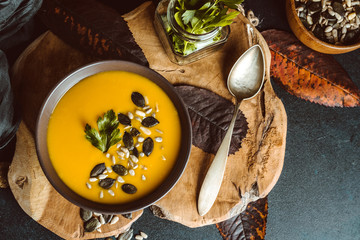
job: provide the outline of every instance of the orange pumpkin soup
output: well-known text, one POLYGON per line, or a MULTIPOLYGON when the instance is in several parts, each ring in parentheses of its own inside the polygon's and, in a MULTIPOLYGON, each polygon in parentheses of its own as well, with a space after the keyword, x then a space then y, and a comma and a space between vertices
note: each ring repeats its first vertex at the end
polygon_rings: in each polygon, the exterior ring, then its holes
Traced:
POLYGON ((121 71, 110 71, 96 74, 82 80, 69 90, 59 101, 50 118, 47 135, 48 152, 52 163, 57 173, 64 183, 76 193, 90 200, 103 203, 124 203, 141 198, 153 191, 165 180, 174 165, 180 149, 181 129, 179 117, 175 107, 165 92, 153 82, 148 79, 133 73, 121 71), (87 124, 97 131, 99 131, 97 121, 99 117, 103 118, 105 113, 112 109, 117 119, 120 113, 118 128, 122 139, 104 152, 95 147, 86 137, 84 130, 87 124), (135 105, 131 96, 138 93, 144 97, 145 107, 135 105), (95 166, 103 163, 107 167, 92 177, 89 176, 95 166), (153 144, 149 155, 149 146, 144 151, 145 139, 150 138, 153 144), (121 170, 126 169, 126 174, 119 175, 119 165, 122 165, 121 170), (127 149, 124 140, 125 133, 127 141, 133 141, 131 147, 127 142, 127 149), (151 119, 150 123, 144 125, 144 118, 151 119), (128 186, 135 186, 136 192, 131 189, 129 194, 128 186), (124 115, 131 125, 124 124, 124 115))

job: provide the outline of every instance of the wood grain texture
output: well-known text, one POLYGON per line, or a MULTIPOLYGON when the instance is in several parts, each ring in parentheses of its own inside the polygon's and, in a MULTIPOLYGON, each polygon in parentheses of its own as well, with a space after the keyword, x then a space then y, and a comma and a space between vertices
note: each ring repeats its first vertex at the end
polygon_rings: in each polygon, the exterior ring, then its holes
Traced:
POLYGON ((177 65, 169 61, 154 30, 153 21, 155 6, 148 1, 129 14, 123 15, 138 45, 142 48, 151 68, 160 73, 173 84, 188 84, 211 90, 221 96, 234 102, 226 87, 227 76, 232 66, 249 45, 248 27, 254 32, 255 42, 259 42, 265 51, 266 59, 266 81, 262 93, 251 100, 242 102, 240 108, 249 122, 249 129, 246 137, 242 142, 242 148, 233 155, 229 156, 224 178, 218 197, 212 209, 203 218, 198 215, 196 203, 202 181, 214 155, 206 153, 193 145, 188 165, 181 179, 169 194, 155 204, 152 208, 154 213, 161 217, 178 222, 190 227, 197 227, 222 221, 236 215, 245 209, 247 203, 255 200, 259 197, 265 197, 274 186, 280 175, 283 165, 284 158, 287 126, 287 118, 283 105, 274 93, 269 79, 270 73, 270 63, 271 55, 266 43, 257 30, 250 27, 248 20, 240 15, 231 26, 231 32, 229 40, 222 49, 214 54, 196 62, 183 66, 177 65), (252 187, 257 181, 258 191, 252 191, 252 187), (239 197, 239 187, 243 195, 239 197))
POLYGON ((36 152, 33 134, 34 133, 37 116, 42 103, 47 95, 57 82, 72 71, 88 63, 93 62, 93 58, 86 55, 71 47, 62 41, 56 36, 50 32, 46 32, 30 45, 20 57, 14 65, 12 77, 16 96, 22 104, 23 108, 23 121, 17 133, 17 141, 15 154, 9 170, 8 177, 10 187, 15 197, 19 204, 26 213, 36 221, 59 236, 66 239, 82 239, 97 238, 115 235, 124 231, 135 221, 141 216, 143 211, 138 211, 133 214, 133 219, 129 220, 120 216, 119 222, 113 225, 104 225, 102 228, 102 233, 95 232, 89 233, 84 233, 83 228, 83 224, 79 214, 79 208, 62 197, 51 185, 46 178, 39 164, 36 152))
MULTIPOLYGON (((254 29, 254 37, 263 47, 266 57, 266 80, 263 90, 256 98, 242 103, 240 108, 249 122, 249 129, 240 150, 229 157, 222 187, 218 198, 214 206, 206 216, 200 217, 197 212, 196 202, 201 183, 214 155, 206 153, 199 148, 192 146, 192 151, 188 165, 182 177, 176 186, 162 199, 153 206, 157 213, 167 219, 179 222, 190 227, 197 227, 222 221, 238 214, 244 210, 248 202, 267 195, 274 186, 278 179, 282 170, 285 151, 287 120, 283 105, 274 93, 269 79, 270 73, 270 53, 266 43, 258 32, 254 29)), ((226 87, 226 78, 232 66, 240 55, 249 47, 247 20, 240 15, 231 28, 232 32, 227 44, 218 52, 200 61, 184 66, 179 66, 169 61, 157 37, 152 23, 155 9, 151 2, 146 2, 134 11, 124 16, 137 43, 142 49, 152 68, 161 74, 174 84, 188 84, 208 89, 229 100, 233 100, 226 87)), ((14 68, 15 90, 17 98, 23 103, 24 124, 33 132, 38 112, 43 101, 47 94, 56 82, 75 69, 94 60, 64 43, 51 32, 47 32, 19 58, 14 68)), ((16 152, 18 161, 14 161, 9 174, 10 186, 20 204, 27 213, 46 227, 65 238, 78 237, 78 231, 73 229, 73 224, 68 224, 60 229, 53 229, 53 219, 65 223, 61 216, 57 216, 58 212, 48 209, 43 197, 38 195, 38 185, 45 195, 51 197, 56 196, 50 190, 50 186, 45 184, 31 178, 31 165, 27 168, 20 168, 19 163, 31 157, 35 159, 36 155, 30 153, 35 153, 34 145, 28 142, 34 138, 30 135, 27 142, 30 147, 26 149, 22 146, 17 147, 16 152), (15 180, 23 181, 19 176, 27 176, 26 188, 20 189, 15 180), (64 228, 69 230, 63 233, 64 228), (21 169, 15 174, 17 168, 21 169)), ((105 236, 110 232, 104 232, 95 236, 105 236)), ((19 131, 19 138, 23 135, 25 131, 19 131)))

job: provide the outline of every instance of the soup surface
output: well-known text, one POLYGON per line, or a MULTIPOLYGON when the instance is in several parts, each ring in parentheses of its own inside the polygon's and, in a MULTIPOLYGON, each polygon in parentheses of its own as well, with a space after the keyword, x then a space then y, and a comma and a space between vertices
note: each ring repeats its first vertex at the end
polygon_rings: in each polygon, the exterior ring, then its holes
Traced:
MULTIPOLYGON (((148 194, 158 187, 169 174, 177 158, 180 149, 181 129, 179 117, 175 107, 165 92, 155 84, 146 78, 136 74, 122 71, 111 71, 97 74, 84 79, 71 88, 59 101, 50 118, 47 137, 49 155, 55 169, 62 181, 76 193, 90 200, 103 203, 124 203, 138 199, 148 194), (126 126, 120 123, 118 127, 122 139, 116 144, 109 148, 108 152, 103 152, 94 146, 86 139, 84 130, 87 123, 98 131, 97 121, 99 117, 103 117, 108 110, 114 110, 117 119, 119 112, 129 116, 129 112, 132 113, 131 126, 126 126), (141 134, 133 138, 134 144, 139 153, 138 160, 133 161, 124 148, 123 136, 125 131, 130 132, 131 128, 136 128, 141 134), (99 183, 102 177, 90 178, 90 173, 95 166, 104 162, 108 168, 102 175, 115 180, 114 184, 108 189, 100 187, 99 183), (141 121, 144 117, 154 116, 159 122, 156 126, 146 127, 152 134, 144 133, 141 121), (133 103, 131 96, 133 92, 141 93, 148 100, 145 108, 138 107, 133 103), (153 150, 149 156, 143 154, 143 140, 149 137, 152 139, 154 144, 153 150), (111 169, 114 163, 123 165, 132 173, 121 177, 111 169), (131 184, 137 188, 136 193, 132 194, 125 193, 122 189, 123 184, 131 184), (143 112, 146 116, 140 116, 136 110, 143 112)), ((135 153, 130 150, 130 155, 135 153)))

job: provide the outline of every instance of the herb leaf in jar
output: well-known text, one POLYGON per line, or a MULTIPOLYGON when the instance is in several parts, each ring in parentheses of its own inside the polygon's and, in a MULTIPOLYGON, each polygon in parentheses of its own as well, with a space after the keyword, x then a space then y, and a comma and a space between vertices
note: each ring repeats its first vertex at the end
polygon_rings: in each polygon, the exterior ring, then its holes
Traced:
POLYGON ((120 130, 118 128, 119 122, 113 110, 109 110, 104 114, 103 118, 101 117, 98 118, 97 123, 99 131, 92 127, 88 124, 86 124, 85 128, 86 138, 91 144, 103 152, 107 152, 110 147, 117 143, 121 140, 120 134, 120 130))

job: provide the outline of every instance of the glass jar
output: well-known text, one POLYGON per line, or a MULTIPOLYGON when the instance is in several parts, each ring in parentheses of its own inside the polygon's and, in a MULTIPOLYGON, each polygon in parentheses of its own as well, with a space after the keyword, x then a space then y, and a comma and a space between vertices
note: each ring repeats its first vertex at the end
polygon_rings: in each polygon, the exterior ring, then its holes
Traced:
POLYGON ((227 40, 230 32, 229 26, 223 27, 222 28, 218 27, 207 33, 203 34, 192 34, 183 29, 176 21, 174 16, 175 14, 175 5, 178 0, 162 0, 157 6, 155 14, 154 25, 160 40, 170 60, 175 63, 182 65, 196 61, 218 50, 227 40))

